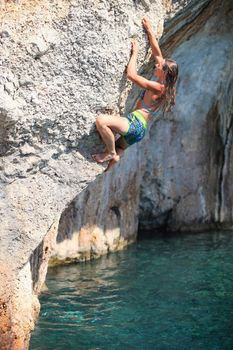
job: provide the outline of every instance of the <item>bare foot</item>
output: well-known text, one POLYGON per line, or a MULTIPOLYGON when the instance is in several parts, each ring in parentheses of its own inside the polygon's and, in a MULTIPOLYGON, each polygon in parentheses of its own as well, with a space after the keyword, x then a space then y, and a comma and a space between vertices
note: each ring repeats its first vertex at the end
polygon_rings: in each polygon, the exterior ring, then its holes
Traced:
POLYGON ((102 163, 108 161, 110 161, 114 159, 119 158, 119 156, 115 153, 112 154, 107 152, 103 152, 105 153, 93 154, 92 156, 93 160, 94 160, 98 163, 102 163))
POLYGON ((120 159, 120 157, 118 156, 110 160, 107 167, 104 171, 105 172, 109 171, 120 159))

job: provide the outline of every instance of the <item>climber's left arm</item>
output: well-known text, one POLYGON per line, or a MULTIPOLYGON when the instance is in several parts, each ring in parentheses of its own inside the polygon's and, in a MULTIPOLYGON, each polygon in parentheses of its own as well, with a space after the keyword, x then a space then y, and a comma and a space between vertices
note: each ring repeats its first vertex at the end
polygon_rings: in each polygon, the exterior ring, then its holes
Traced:
POLYGON ((143 88, 159 92, 161 92, 161 84, 158 83, 154 81, 151 81, 143 77, 138 74, 136 68, 137 58, 139 50, 139 46, 137 41, 135 40, 133 41, 132 42, 132 50, 130 59, 127 68, 127 78, 133 82, 134 83, 143 88))

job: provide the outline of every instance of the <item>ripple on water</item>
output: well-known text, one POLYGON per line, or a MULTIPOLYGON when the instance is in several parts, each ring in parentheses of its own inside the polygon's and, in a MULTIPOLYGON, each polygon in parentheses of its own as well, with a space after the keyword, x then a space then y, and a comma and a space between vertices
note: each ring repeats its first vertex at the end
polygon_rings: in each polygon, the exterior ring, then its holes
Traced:
POLYGON ((232 262, 233 234, 229 232, 212 233, 190 235, 168 235, 149 240, 142 240, 123 251, 86 263, 54 268, 49 270, 47 278, 48 291, 44 292, 40 299, 42 306, 39 321, 32 337, 30 350, 56 350, 65 349, 74 350, 183 350, 233 350, 233 344, 233 266, 232 262))

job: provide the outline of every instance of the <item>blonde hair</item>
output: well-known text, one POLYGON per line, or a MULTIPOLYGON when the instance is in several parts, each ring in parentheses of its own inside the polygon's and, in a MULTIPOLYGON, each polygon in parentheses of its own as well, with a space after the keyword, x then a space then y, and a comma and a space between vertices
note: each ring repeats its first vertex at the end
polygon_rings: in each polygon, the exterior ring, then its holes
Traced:
POLYGON ((163 95, 161 97, 161 106, 164 112, 169 112, 175 104, 176 96, 176 84, 178 77, 179 70, 176 61, 169 59, 165 59, 165 62, 163 66, 163 70, 165 73, 165 91, 163 95))

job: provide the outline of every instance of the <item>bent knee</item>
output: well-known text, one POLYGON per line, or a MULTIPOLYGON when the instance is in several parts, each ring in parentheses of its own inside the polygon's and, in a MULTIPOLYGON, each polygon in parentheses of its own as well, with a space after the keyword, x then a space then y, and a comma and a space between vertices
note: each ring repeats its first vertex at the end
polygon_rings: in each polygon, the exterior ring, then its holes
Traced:
POLYGON ((99 127, 103 127, 101 126, 106 125, 105 117, 103 115, 99 115, 100 116, 97 116, 96 121, 96 125, 97 129, 99 127))

